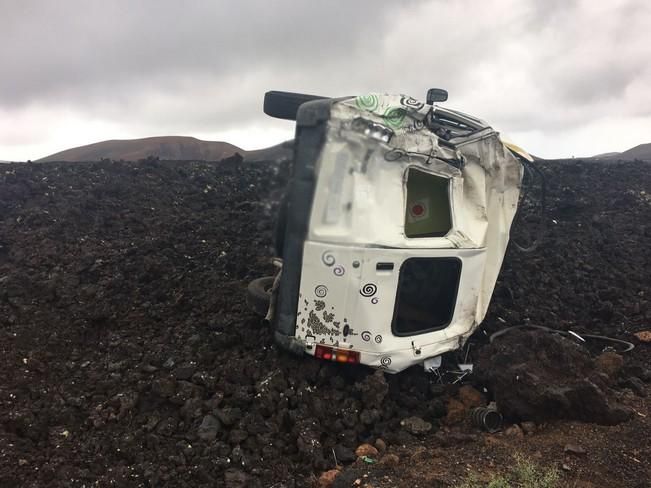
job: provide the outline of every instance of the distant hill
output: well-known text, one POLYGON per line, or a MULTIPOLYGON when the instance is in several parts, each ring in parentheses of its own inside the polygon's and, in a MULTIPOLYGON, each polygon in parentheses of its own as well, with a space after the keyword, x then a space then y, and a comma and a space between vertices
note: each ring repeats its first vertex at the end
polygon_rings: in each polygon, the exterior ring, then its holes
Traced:
POLYGON ((651 143, 644 143, 636 146, 623 152, 615 152, 600 154, 592 157, 598 159, 613 159, 632 160, 634 159, 647 160, 651 161, 651 143))
POLYGON ((248 151, 244 152, 244 159, 249 162, 268 161, 275 161, 288 160, 293 157, 294 140, 288 140, 276 145, 266 148, 248 151))
POLYGON ((651 160, 651 143, 647 143, 645 144, 641 144, 630 149, 620 154, 618 157, 624 159, 634 159, 651 160))
POLYGON ((591 157, 601 159, 606 159, 619 156, 622 153, 618 152, 609 152, 605 153, 599 154, 591 157))
POLYGON ((92 161, 106 159, 132 161, 146 158, 150 156, 157 157, 162 160, 205 160, 209 161, 220 160, 233 155, 237 152, 243 155, 245 151, 231 144, 224 142, 199 140, 193 137, 171 136, 163 136, 129 140, 109 140, 65 150, 48 156, 38 160, 38 162, 59 161, 73 162, 92 161))

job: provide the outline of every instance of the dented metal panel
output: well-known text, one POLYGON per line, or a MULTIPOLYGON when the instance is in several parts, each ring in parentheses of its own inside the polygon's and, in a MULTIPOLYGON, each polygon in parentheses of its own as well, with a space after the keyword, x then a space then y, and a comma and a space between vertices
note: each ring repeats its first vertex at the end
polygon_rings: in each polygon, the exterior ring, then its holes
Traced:
MULTIPOLYGON (((510 227, 517 208, 523 168, 515 156, 501 142, 497 133, 480 120, 452 111, 440 111, 441 120, 454 120, 454 130, 433 132, 427 117, 435 117, 437 109, 406 96, 369 95, 334 103, 326 130, 326 141, 315 168, 317 178, 307 238, 304 244, 296 334, 309 353, 318 344, 361 351, 361 362, 395 372, 431 357, 461 346, 485 316, 508 242, 510 227), (463 265, 452 321, 444 329, 400 337, 392 333, 391 325, 394 316, 400 267, 407 258, 416 257, 457 257, 463 265), (448 187, 451 227, 444 236, 408 238, 404 224, 409 215, 406 178, 410 168, 449 180, 448 187), (393 263, 393 270, 377 270, 378 262, 393 263)), ((419 212, 428 212, 426 200, 417 202, 419 212)))

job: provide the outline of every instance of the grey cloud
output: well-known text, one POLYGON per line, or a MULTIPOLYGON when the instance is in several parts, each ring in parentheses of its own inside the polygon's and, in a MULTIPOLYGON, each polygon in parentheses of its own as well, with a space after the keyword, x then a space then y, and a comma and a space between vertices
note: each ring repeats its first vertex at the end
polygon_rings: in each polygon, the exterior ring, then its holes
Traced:
POLYGON ((646 87, 651 86, 651 44, 646 41, 646 32, 651 22, 651 3, 641 0, 619 0, 615 2, 544 1, 526 0, 457 1, 429 0, 403 2, 355 1, 304 2, 300 1, 179 1, 76 0, 19 2, 0 0, 0 70, 0 113, 15 114, 17 120, 28 121, 27 113, 68 113, 152 134, 232 131, 271 123, 261 112, 262 94, 272 88, 336 96, 374 91, 403 92, 422 97, 431 85, 449 89, 451 106, 474 113, 511 132, 552 134, 581 130, 591 121, 610 116, 651 118, 651 98, 646 87))
POLYGON ((380 35, 396 6, 386 5, 380 8, 373 1, 355 2, 184 2, 162 1, 137 2, 120 0, 112 2, 74 1, 31 3, 6 2, 2 7, 4 21, 0 20, 0 29, 11 42, 0 43, 0 56, 4 72, 12 75, 0 78, 0 103, 9 106, 50 99, 82 100, 86 101, 109 96, 117 89, 129 89, 132 85, 156 88, 176 79, 190 76, 205 77, 218 81, 223 76, 236 72, 254 72, 265 68, 288 72, 328 63, 356 51, 359 44, 380 35))
MULTIPOLYGON (((651 116, 651 104, 647 101, 643 103, 632 93, 640 86, 651 86, 651 71, 646 60, 651 58, 651 45, 644 38, 644 25, 651 25, 651 3, 621 2, 621 9, 600 2, 582 3, 572 2, 532 3, 512 18, 509 25, 502 24, 498 28, 510 31, 508 39, 492 52, 493 59, 482 65, 469 66, 467 72, 470 77, 483 69, 489 70, 494 78, 500 78, 503 89, 496 83, 491 94, 502 100, 502 104, 494 107, 491 116, 503 124, 522 130, 567 130, 580 127, 597 118, 629 116, 651 116), (508 56, 508 44, 519 50, 519 56, 508 56), (510 60, 510 65, 499 60, 510 60)), ((485 26, 484 35, 491 37, 490 26, 485 26)))

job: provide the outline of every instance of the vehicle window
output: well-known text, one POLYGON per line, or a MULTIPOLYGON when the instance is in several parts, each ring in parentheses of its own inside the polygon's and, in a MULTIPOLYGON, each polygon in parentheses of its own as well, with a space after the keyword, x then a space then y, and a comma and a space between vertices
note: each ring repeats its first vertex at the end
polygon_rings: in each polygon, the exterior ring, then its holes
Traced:
POLYGON ((440 237, 445 236, 452 227, 449 194, 449 179, 437 176, 411 167, 408 171, 407 184, 407 204, 405 218, 405 233, 408 238, 440 237))
POLYGON ((453 317, 461 270, 461 261, 456 258, 409 258, 402 264, 400 272, 394 318, 392 327, 394 335, 400 336, 417 334, 439 329, 446 327, 451 321, 453 317))

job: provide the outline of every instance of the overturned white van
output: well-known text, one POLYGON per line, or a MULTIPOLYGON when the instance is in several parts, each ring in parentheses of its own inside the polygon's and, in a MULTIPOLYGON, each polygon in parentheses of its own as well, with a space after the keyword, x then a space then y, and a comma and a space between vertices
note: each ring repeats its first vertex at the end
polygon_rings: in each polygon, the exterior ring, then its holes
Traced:
MULTIPOLYGON (((323 360, 364 364, 394 373, 461 347, 485 317, 509 239, 509 231, 518 206, 524 161, 531 157, 515 146, 505 145, 495 131, 482 120, 432 104, 442 93, 434 89, 425 103, 404 95, 369 95, 335 100, 269 91, 265 101, 265 112, 275 116, 297 119, 293 171, 279 226, 282 266, 273 284, 267 279, 267 291, 273 292, 268 313, 278 343, 291 351, 313 355, 323 360)), ((249 289, 255 295, 261 284, 254 282, 249 289)))

